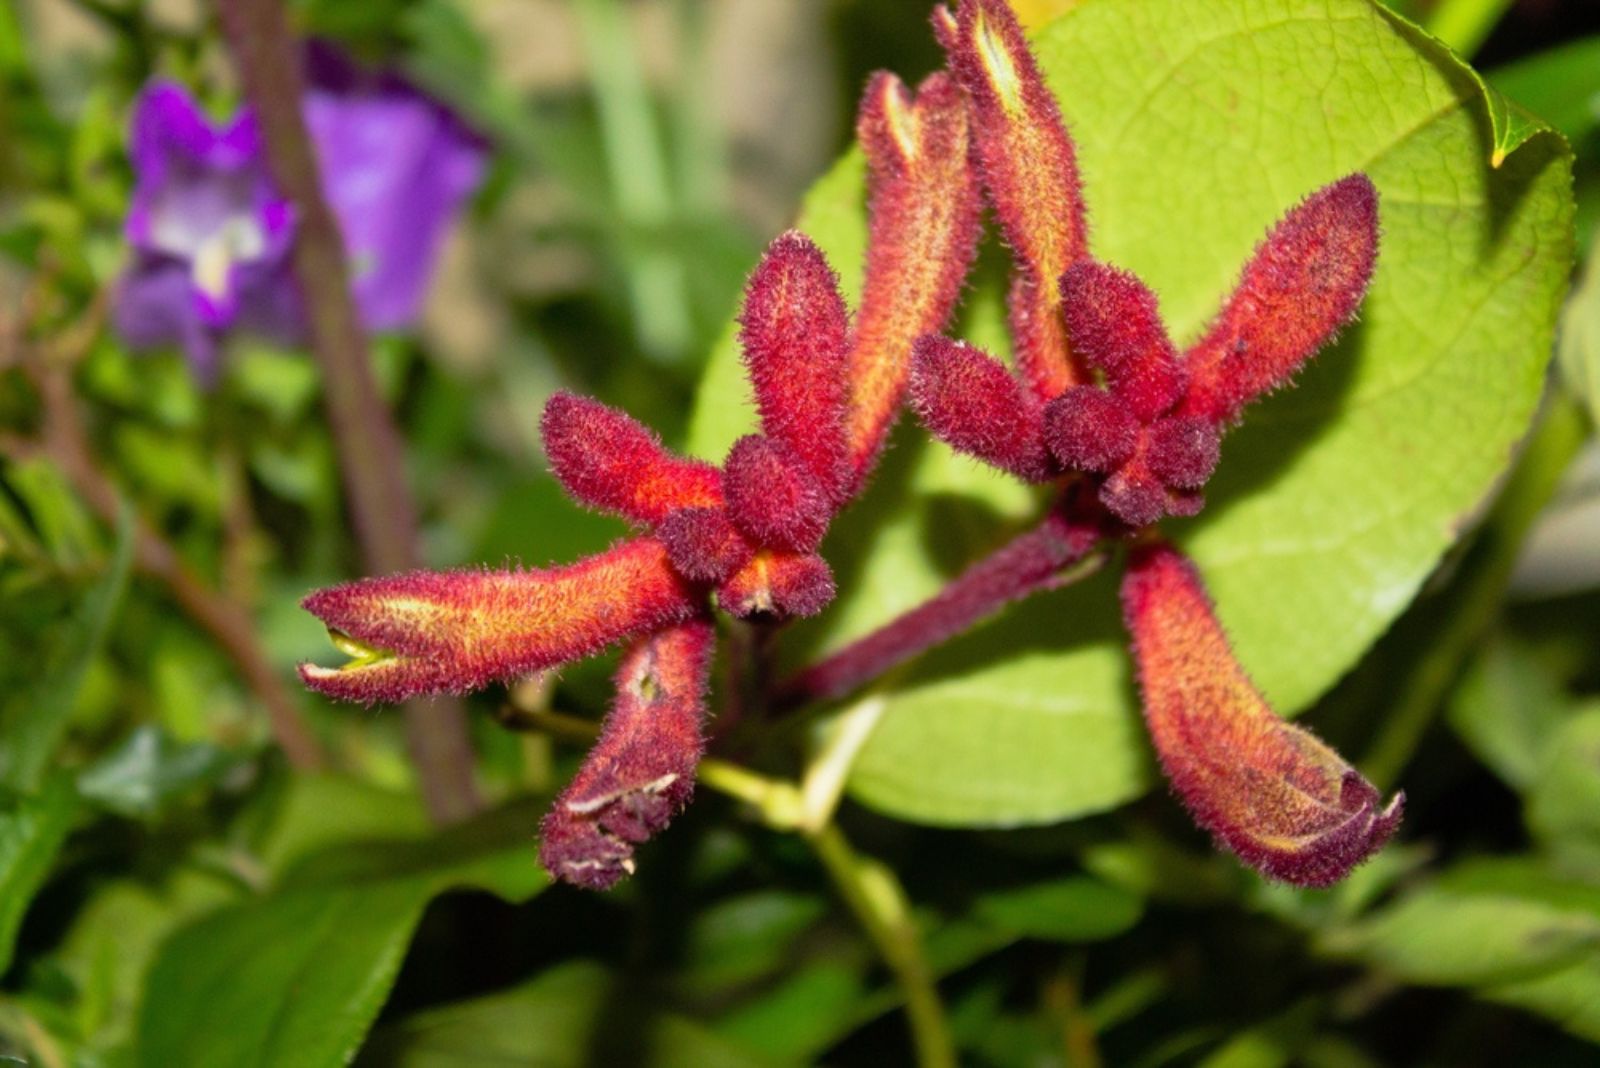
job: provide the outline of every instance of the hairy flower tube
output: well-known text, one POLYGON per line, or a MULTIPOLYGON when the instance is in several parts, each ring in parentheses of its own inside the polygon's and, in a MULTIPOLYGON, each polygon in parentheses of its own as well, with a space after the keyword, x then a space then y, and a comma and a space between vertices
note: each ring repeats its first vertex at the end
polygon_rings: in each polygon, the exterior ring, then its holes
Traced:
MULTIPOLYGON (((287 263, 295 227, 294 212, 270 179, 254 114, 246 108, 221 125, 211 122, 184 89, 170 82, 155 81, 138 96, 131 121, 131 158, 136 180, 125 228, 134 259, 118 285, 113 318, 119 335, 137 351, 179 345, 196 376, 208 381, 216 375, 221 341, 233 329, 251 330, 290 344, 304 337, 304 312, 287 263)), ((404 328, 416 318, 443 234, 482 176, 486 146, 446 109, 392 74, 363 72, 330 48, 315 44, 307 49, 307 90, 303 106, 319 165, 323 191, 340 227, 351 264, 354 295, 365 326, 375 330, 404 328)))
MULTIPOLYGON (((1091 258, 1072 142, 1011 10, 1002 0, 963 0, 956 12, 937 10, 933 23, 969 101, 982 186, 1016 261, 1009 306, 1016 370, 963 342, 931 334, 917 340, 909 399, 925 428, 954 448, 1030 482, 1057 484, 1062 494, 1042 526, 970 570, 929 602, 801 674, 786 689, 799 696, 835 696, 1027 593, 1046 588, 1072 556, 1059 552, 1052 572, 1011 566, 1049 529, 1076 530, 1079 557, 1104 540, 1153 538, 1144 531, 1165 516, 1193 516, 1205 505, 1201 491, 1219 462, 1221 438, 1253 400, 1284 384, 1356 314, 1375 268, 1378 244, 1378 192, 1365 174, 1351 174, 1311 193, 1268 230, 1206 334, 1181 352, 1162 321, 1156 296, 1137 276, 1091 258)), ((1125 612, 1140 670, 1147 722, 1164 770, 1199 824, 1269 877, 1310 886, 1334 882, 1388 839, 1400 819, 1400 801, 1380 809, 1377 791, 1320 741, 1278 719, 1236 663, 1196 570, 1169 548, 1136 548, 1124 588, 1125 612)))
POLYGON ((1401 822, 1403 793, 1383 804, 1379 792, 1335 752, 1310 733, 1278 718, 1239 666, 1194 565, 1170 544, 1155 542, 1134 547, 1122 584, 1123 612, 1132 640, 1147 725, 1166 777, 1199 824, 1242 859, 1270 877, 1301 886, 1327 886, 1343 878, 1353 866, 1386 843, 1401 822))
POLYGON ((689 799, 700 755, 714 606, 736 617, 779 621, 820 612, 835 595, 832 572, 817 551, 834 516, 860 492, 904 395, 913 338, 941 328, 952 312, 978 236, 978 197, 961 94, 940 74, 912 93, 886 73, 875 77, 858 122, 868 160, 872 218, 862 302, 853 326, 833 272, 818 247, 797 231, 774 240, 746 286, 738 335, 760 418, 760 431, 737 440, 720 466, 675 455, 631 416, 591 399, 559 392, 545 406, 541 429, 552 471, 574 501, 628 519, 640 532, 605 552, 568 566, 542 570, 418 572, 359 581, 315 592, 304 602, 351 660, 339 667, 301 666, 302 679, 314 690, 345 700, 395 702, 420 693, 471 690, 552 667, 628 641, 602 737, 544 822, 541 860, 556 878, 591 888, 606 888, 634 869, 633 848, 665 826, 689 799))

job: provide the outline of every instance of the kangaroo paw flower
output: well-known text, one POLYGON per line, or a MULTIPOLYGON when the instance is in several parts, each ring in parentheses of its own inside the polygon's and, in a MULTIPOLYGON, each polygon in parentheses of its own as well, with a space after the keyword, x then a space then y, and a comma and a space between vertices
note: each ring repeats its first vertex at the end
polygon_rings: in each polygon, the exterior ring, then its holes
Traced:
POLYGON ((1192 381, 1182 411, 1221 424, 1233 422, 1248 403, 1285 383, 1352 318, 1361 303, 1374 270, 1378 243, 1378 196, 1368 176, 1358 172, 1318 190, 1290 212, 1271 231, 1244 270, 1240 282, 1210 331, 1189 351, 1185 362, 1192 381))
POLYGON ((657 524, 676 509, 720 506, 722 499, 720 473, 712 465, 675 456, 664 448, 656 435, 627 414, 589 398, 559 391, 548 400, 541 421, 541 433, 554 474, 571 497, 596 509, 614 513, 645 526, 657 524))
POLYGON ((911 404, 925 428, 956 450, 976 457, 1028 481, 1045 481, 1058 473, 1042 442, 1039 404, 1008 369, 972 345, 931 334, 918 340, 913 353, 911 404))
POLYGON ((845 421, 848 392, 846 373, 848 316, 835 275, 818 247, 807 236, 792 230, 774 241, 751 277, 740 316, 740 337, 765 433, 797 456, 830 498, 840 493, 844 477, 845 421))
POLYGON ((660 632, 636 645, 624 658, 617 673, 617 696, 606 718, 601 737, 542 823, 540 861, 555 878, 590 889, 606 889, 634 870, 633 848, 664 828, 692 797, 696 769, 704 749, 701 726, 705 712, 704 701, 714 629, 705 619, 693 619, 660 632))
POLYGON ((1056 286, 1064 271, 1087 252, 1087 225, 1074 148, 1058 106, 1026 44, 1020 24, 1005 0, 963 0, 955 14, 955 32, 950 34, 947 17, 936 16, 935 26, 947 49, 950 67, 971 100, 975 142, 984 186, 1019 269, 1010 293, 1011 319, 1019 366, 1042 400, 1053 397, 1081 379, 1070 358, 1060 318, 1060 296, 1056 286))
POLYGON ((314 690, 342 700, 396 703, 422 693, 463 693, 592 654, 622 639, 688 618, 698 608, 695 593, 671 566, 659 541, 640 537, 567 567, 544 570, 415 572, 354 582, 321 590, 308 597, 302 605, 330 629, 335 646, 352 658, 339 668, 300 664, 301 678, 314 690))
POLYGON ((1312 887, 1334 884, 1387 842, 1400 823, 1404 798, 1400 793, 1384 805, 1379 792, 1334 751, 1306 730, 1283 721, 1272 710, 1238 664, 1194 565, 1169 545, 1157 544, 1135 549, 1122 585, 1123 613, 1132 638, 1148 728, 1166 776, 1198 824, 1247 863, 1272 879, 1312 887))
POLYGON ((875 462, 902 400, 909 372, 911 345, 917 338, 943 329, 955 306, 978 246, 980 201, 976 173, 969 163, 970 135, 966 102, 961 89, 943 72, 929 76, 912 95, 898 78, 881 71, 871 79, 859 111, 857 132, 868 161, 870 229, 861 302, 850 354, 851 407, 848 422, 851 476, 850 491, 855 492, 875 462))

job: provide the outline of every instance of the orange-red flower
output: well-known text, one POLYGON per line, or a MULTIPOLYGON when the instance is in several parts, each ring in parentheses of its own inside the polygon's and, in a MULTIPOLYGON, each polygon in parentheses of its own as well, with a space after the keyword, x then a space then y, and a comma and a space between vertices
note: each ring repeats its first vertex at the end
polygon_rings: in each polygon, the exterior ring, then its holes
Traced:
MULTIPOLYGON (((1378 195, 1367 176, 1354 173, 1313 192, 1268 231, 1206 335, 1180 354, 1160 317, 1157 297, 1137 276, 1091 259, 1072 141, 1005 0, 962 0, 957 12, 936 11, 934 24, 969 103, 982 186, 1015 257, 1010 309, 1016 373, 974 347, 936 335, 919 339, 913 356, 911 403, 926 428, 949 445, 1030 482, 1060 481, 1065 492, 1038 535, 1055 525, 1096 526, 1096 539, 1137 534, 1167 515, 1195 515, 1205 504, 1200 492, 1218 464, 1221 438, 1253 400, 1284 384, 1356 314, 1375 268, 1378 244, 1378 195)), ((1400 799, 1380 808, 1378 793, 1327 746, 1275 716, 1236 662, 1195 569, 1172 548, 1159 544, 1134 550, 1123 591, 1152 739, 1168 777, 1199 823, 1240 856, 1271 877, 1306 885, 1332 883, 1388 839, 1400 820, 1400 799)), ((1042 583, 1001 553, 963 575, 938 597, 797 678, 794 687, 835 694, 922 648, 1042 583)))
POLYGON ((659 830, 687 800, 702 746, 700 730, 714 606, 736 616, 779 620, 819 613, 836 593, 830 569, 817 550, 833 517, 863 486, 903 396, 913 338, 945 325, 976 247, 978 206, 963 98, 949 79, 935 75, 913 96, 891 75, 876 77, 859 121, 869 162, 872 221, 862 305, 854 330, 835 276, 818 247, 796 231, 775 240, 747 283, 739 336, 760 414, 761 430, 736 442, 721 467, 675 455, 629 415, 592 400, 560 392, 550 399, 541 426, 554 474, 574 500, 632 521, 640 535, 576 564, 545 570, 421 572, 364 580, 317 592, 304 601, 351 660, 340 667, 300 666, 305 684, 331 696, 370 703, 441 691, 464 692, 590 655, 620 641, 634 642, 619 672, 617 697, 599 743, 545 823, 542 858, 556 877, 591 887, 606 887, 632 869, 632 846, 659 830))
POLYGON ((1237 662, 1195 567, 1174 548, 1159 542, 1134 549, 1122 585, 1123 612, 1132 637, 1147 724, 1160 761, 1173 788, 1199 824, 1240 857, 1270 877, 1303 886, 1326 886, 1343 878, 1351 868, 1384 845, 1398 827, 1404 807, 1403 793, 1384 804, 1378 791, 1334 751, 1309 732, 1277 717, 1237 662))

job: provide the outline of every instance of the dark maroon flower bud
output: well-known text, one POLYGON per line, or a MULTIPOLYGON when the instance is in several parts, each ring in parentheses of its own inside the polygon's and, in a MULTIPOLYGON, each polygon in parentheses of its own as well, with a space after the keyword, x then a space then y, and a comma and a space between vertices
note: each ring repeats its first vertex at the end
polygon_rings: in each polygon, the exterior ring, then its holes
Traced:
POLYGON ((1101 388, 1093 386, 1077 386, 1066 391, 1046 405, 1043 416, 1043 438, 1053 456, 1066 469, 1104 473, 1116 470, 1133 455, 1138 440, 1139 425, 1124 403, 1101 388))
POLYGON ((1215 425, 1196 417, 1176 417, 1156 421, 1145 432, 1148 438, 1145 459, 1151 473, 1169 488, 1187 490, 1200 489, 1214 472, 1220 453, 1220 437, 1215 425))
POLYGON ((735 527, 722 508, 692 508, 676 511, 657 527, 655 535, 665 547, 672 566, 685 578, 695 582, 721 583, 739 570, 753 555, 754 549, 735 527))
POLYGON ((832 511, 829 499, 791 450, 765 435, 747 435, 732 446, 724 466, 724 483, 729 517, 740 530, 758 544, 804 553, 815 549, 825 534, 832 511))
POLYGON ((1006 367, 973 346, 933 334, 918 339, 912 357, 911 405, 926 428, 952 447, 1030 481, 1044 481, 1056 474, 1041 440, 1039 402, 1006 367))

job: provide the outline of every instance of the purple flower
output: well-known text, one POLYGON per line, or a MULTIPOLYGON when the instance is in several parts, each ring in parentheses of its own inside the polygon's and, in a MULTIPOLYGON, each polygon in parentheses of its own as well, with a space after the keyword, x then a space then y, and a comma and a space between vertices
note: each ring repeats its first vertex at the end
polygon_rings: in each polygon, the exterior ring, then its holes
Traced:
MULTIPOLYGON (((180 344, 197 376, 213 379, 221 340, 232 329, 254 330, 290 344, 304 339, 304 316, 288 265, 295 213, 270 180, 254 115, 247 109, 219 126, 205 116, 183 88, 160 80, 146 87, 133 109, 131 159, 137 178, 124 231, 134 250, 133 262, 119 284, 114 315, 117 332, 136 350, 180 344)), ((303 106, 318 158, 324 193, 345 237, 357 306, 368 329, 395 329, 409 325, 418 314, 437 249, 454 214, 479 183, 486 155, 485 145, 447 110, 393 75, 364 73, 324 46, 308 48, 308 87, 303 106)))

